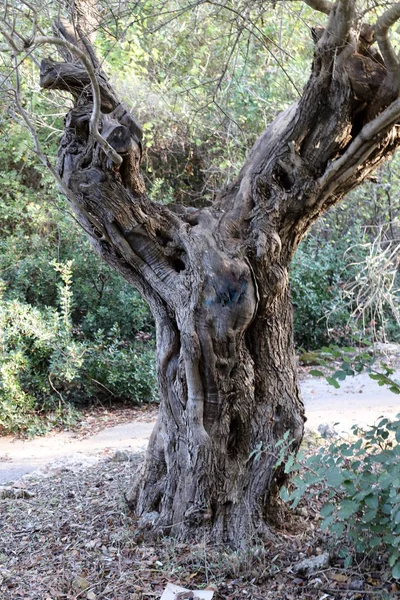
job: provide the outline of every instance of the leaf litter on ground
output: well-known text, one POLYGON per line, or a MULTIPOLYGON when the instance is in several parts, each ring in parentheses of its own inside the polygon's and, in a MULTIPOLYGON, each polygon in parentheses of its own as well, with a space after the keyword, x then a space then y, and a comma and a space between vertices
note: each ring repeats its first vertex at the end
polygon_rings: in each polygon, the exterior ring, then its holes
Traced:
POLYGON ((159 599, 168 583, 190 589, 209 589, 215 592, 213 600, 296 600, 316 600, 338 598, 345 600, 372 600, 397 596, 397 586, 386 580, 384 568, 365 559, 359 567, 345 568, 335 553, 332 540, 318 528, 318 496, 299 505, 296 512, 284 515, 285 529, 275 532, 268 544, 255 541, 245 550, 236 552, 206 544, 184 544, 167 537, 147 544, 139 535, 135 518, 129 513, 124 494, 133 485, 137 471, 143 460, 143 454, 117 453, 113 456, 80 470, 63 466, 54 469, 50 477, 30 476, 10 487, 27 493, 4 494, 0 499, 0 600, 142 600, 159 599), (307 577, 296 574, 294 567, 301 559, 321 555, 328 551, 331 557, 329 565, 307 577))

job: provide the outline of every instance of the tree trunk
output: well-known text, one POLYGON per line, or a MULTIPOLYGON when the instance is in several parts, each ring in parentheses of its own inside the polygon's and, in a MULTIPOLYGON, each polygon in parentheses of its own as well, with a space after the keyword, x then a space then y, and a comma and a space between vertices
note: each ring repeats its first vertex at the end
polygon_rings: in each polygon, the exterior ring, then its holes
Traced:
POLYGON ((201 209, 153 204, 147 197, 140 173, 141 131, 131 114, 122 106, 93 57, 101 91, 101 136, 123 160, 116 165, 106 147, 91 136, 89 124, 93 102, 87 72, 76 62, 59 63, 43 62, 41 80, 42 87, 70 89, 76 104, 67 117, 65 132, 60 144, 58 170, 69 199, 97 252, 139 290, 150 306, 157 325, 157 364, 161 406, 159 417, 149 445, 144 469, 131 496, 132 505, 144 524, 183 538, 208 535, 214 540, 239 545, 255 534, 267 534, 272 496, 283 479, 276 467, 277 442, 286 434, 296 449, 303 435, 304 411, 297 386, 288 268, 295 249, 311 224, 325 211, 359 183, 399 146, 400 138, 396 122, 400 114, 397 89, 377 52, 365 54, 351 29, 354 18, 354 1, 338 1, 331 11, 329 2, 318 3, 330 14, 326 30, 315 32, 315 55, 310 79, 299 102, 279 115, 255 145, 236 180, 223 191, 211 207, 201 209))
POLYGON ((292 312, 288 289, 287 272, 271 262, 262 282, 256 280, 249 262, 227 242, 219 238, 216 243, 219 222, 209 217, 199 222, 191 239, 191 258, 187 297, 182 299, 174 315, 157 320, 157 358, 161 405, 157 426, 151 438, 144 472, 139 481, 133 501, 138 514, 157 521, 157 528, 185 538, 208 531, 213 539, 234 544, 264 530, 268 514, 268 498, 275 471, 275 444, 287 431, 297 447, 302 437, 304 412, 297 385, 292 330, 292 312), (258 292, 261 282, 269 290, 260 307, 258 292), (258 447, 261 451, 251 458, 251 453, 258 447))

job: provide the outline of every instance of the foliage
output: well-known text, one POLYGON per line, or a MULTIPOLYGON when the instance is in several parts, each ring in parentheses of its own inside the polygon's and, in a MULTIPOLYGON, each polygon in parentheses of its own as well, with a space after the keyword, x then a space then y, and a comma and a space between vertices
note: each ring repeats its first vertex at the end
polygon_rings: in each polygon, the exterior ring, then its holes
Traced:
MULTIPOLYGON (((340 382, 351 376, 364 372, 368 373, 370 378, 376 381, 379 386, 387 385, 391 393, 400 394, 400 382, 396 380, 392 377, 396 370, 384 362, 380 360, 377 368, 378 356, 371 345, 368 349, 368 345, 364 342, 367 349, 358 349, 354 347, 340 347, 333 345, 321 348, 318 352, 314 352, 313 355, 316 362, 332 373, 326 377, 327 382, 338 390, 340 387, 340 382)), ((318 377, 325 376, 325 373, 317 369, 309 371, 310 375, 318 377)))
POLYGON ((0 174, 0 208, 2 215, 0 230, 0 287, 1 381, 0 385, 1 427, 7 430, 25 430, 31 433, 50 427, 58 421, 66 422, 74 414, 73 406, 94 400, 118 399, 130 402, 150 401, 155 395, 153 323, 147 307, 138 294, 90 251, 87 241, 74 224, 49 175, 42 172, 30 150, 26 132, 16 123, 7 120, 8 136, 0 137, 0 156, 4 169, 0 174))
MULTIPOLYGON (((307 459, 300 454, 296 457, 291 455, 285 466, 285 473, 293 475, 290 488, 283 488, 280 496, 294 508, 305 494, 320 494, 322 483, 325 500, 320 512, 322 527, 340 538, 344 536, 351 542, 357 552, 385 550, 393 577, 400 580, 400 415, 393 421, 383 418, 375 425, 364 430, 355 426, 352 433, 359 438, 355 441, 338 441, 324 447, 307 459)), ((352 559, 349 553, 348 562, 352 559)))
POLYGON ((400 237, 400 204, 397 191, 400 184, 398 175, 400 157, 396 156, 379 170, 374 181, 370 181, 355 190, 316 223, 298 249, 291 265, 291 274, 292 295, 295 306, 295 336, 297 345, 312 350, 331 343, 352 345, 355 338, 370 341, 400 341, 398 306, 400 302, 400 281, 398 241, 400 237))
MULTIPOLYGON (((400 303, 400 287, 398 280, 398 258, 400 254, 400 246, 399 242, 393 243, 383 239, 383 233, 381 230, 372 242, 363 245, 367 253, 364 259, 360 262, 356 262, 351 265, 357 269, 355 277, 344 286, 343 291, 349 302, 350 306, 354 307, 351 318, 361 322, 364 333, 368 323, 374 334, 380 329, 386 338, 387 322, 389 318, 399 329, 400 325, 400 312, 398 307, 400 303)), ((351 252, 351 246, 347 252, 351 252)))
POLYGON ((319 348, 333 340, 339 343, 348 343, 355 331, 350 322, 351 309, 348 302, 338 296, 338 289, 344 282, 344 277, 349 277, 349 273, 346 267, 346 240, 336 243, 334 239, 329 241, 323 241, 311 234, 299 248, 292 262, 290 271, 291 289, 294 306, 294 323, 296 344, 301 347, 309 349, 319 348))
POLYGON ((129 343, 122 338, 118 325, 114 325, 106 335, 101 329, 94 333, 93 339, 84 338, 81 328, 74 326, 72 318, 74 301, 72 289, 72 260, 64 264, 53 263, 54 269, 60 273, 58 309, 50 307, 37 308, 16 299, 0 301, 0 332, 1 336, 0 357, 0 428, 5 431, 25 431, 29 433, 37 433, 53 425, 58 421, 64 422, 70 420, 73 405, 81 405, 91 399, 102 400, 112 398, 134 403, 151 401, 155 396, 154 351, 151 344, 138 341, 129 343), (39 415, 44 413, 48 415, 40 420, 39 415))
MULTIPOLYGON (((311 13, 304 5, 297 11, 281 3, 271 10, 260 4, 245 7, 246 20, 241 17, 241 4, 226 2, 225 8, 206 2, 190 12, 177 0, 168 14, 159 10, 157 3, 144 1, 127 19, 127 3, 121 3, 105 16, 96 43, 105 66, 125 100, 141 119, 144 132, 144 170, 149 194, 154 201, 203 204, 212 199, 222 185, 234 179, 251 145, 275 114, 297 99, 307 76, 313 46, 308 30, 302 26, 311 13)), ((48 174, 39 167, 27 131, 4 110, 0 116, 0 126, 7 135, 0 136, 0 214, 0 283, 4 284, 1 310, 2 328, 2 397, 10 416, 3 420, 8 428, 26 413, 28 421, 36 413, 61 404, 64 412, 70 401, 81 404, 94 397, 144 401, 152 397, 154 386, 154 330, 150 312, 136 292, 91 252, 87 242, 74 223, 48 174), (73 269, 73 276, 66 282, 64 269, 73 269)), ((292 292, 295 303, 295 333, 298 346, 315 348, 333 341, 348 344, 359 328, 348 320, 356 306, 337 291, 354 281, 359 268, 352 264, 368 255, 366 247, 358 244, 351 256, 344 253, 350 244, 364 243, 365 226, 387 226, 395 238, 398 203, 395 192, 399 184, 396 159, 378 175, 378 183, 369 183, 321 220, 298 251, 291 272, 292 292)), ((62 119, 69 105, 67 98, 40 92, 36 67, 27 60, 20 65, 23 103, 39 133, 39 138, 50 157, 54 155, 62 119)), ((43 6, 39 16, 45 28, 52 20, 51 5, 43 6)), ((397 334, 385 311, 391 338, 397 334)), ((46 47, 43 54, 57 56, 51 47, 46 47)))
POLYGON ((126 15, 115 10, 97 36, 96 45, 119 92, 141 121, 144 134, 144 155, 143 168, 150 192, 154 184, 167 198, 172 191, 174 201, 201 204, 213 198, 221 186, 229 182, 238 173, 249 150, 257 137, 277 113, 298 99, 307 78, 312 51, 312 39, 303 26, 304 19, 313 12, 302 6, 299 12, 288 9, 284 3, 276 5, 272 11, 270 5, 228 1, 224 6, 212 3, 201 3, 191 7, 177 0, 171 3, 168 11, 160 10, 157 1, 136 3, 134 16, 126 28, 126 15), (286 39, 284 49, 281 40, 286 39))

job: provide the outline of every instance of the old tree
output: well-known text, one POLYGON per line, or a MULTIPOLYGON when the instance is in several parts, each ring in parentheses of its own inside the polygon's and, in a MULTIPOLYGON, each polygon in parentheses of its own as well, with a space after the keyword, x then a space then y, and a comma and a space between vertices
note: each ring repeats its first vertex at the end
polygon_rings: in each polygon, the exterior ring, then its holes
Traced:
MULTIPOLYGON (((34 26, 32 36, 19 34, 5 17, 1 28, 17 64, 20 53, 33 53, 36 48, 56 44, 63 59, 58 62, 43 60, 39 79, 43 89, 69 91, 75 103, 66 116, 64 133, 60 141, 56 176, 96 252, 134 286, 149 304, 157 326, 157 371, 161 404, 157 423, 151 438, 143 470, 129 499, 137 514, 155 528, 183 538, 206 532, 212 539, 238 545, 250 535, 267 533, 271 504, 283 477, 275 468, 274 447, 286 432, 298 447, 303 436, 304 410, 297 385, 288 269, 295 250, 313 222, 373 172, 400 144, 400 65, 389 38, 390 29, 400 16, 400 4, 387 5, 371 23, 365 23, 356 0, 306 0, 307 4, 320 13, 324 27, 313 28, 314 54, 310 77, 299 101, 277 116, 254 145, 237 177, 206 208, 158 204, 148 199, 140 169, 142 132, 137 122, 113 90, 93 50, 90 32, 96 27, 92 2, 75 0, 68 22, 59 18, 50 37, 34 26), (255 461, 251 452, 261 444, 264 451, 255 461)), ((35 8, 22 1, 17 3, 35 22, 35 8)), ((17 88, 14 101, 29 125, 17 88)))

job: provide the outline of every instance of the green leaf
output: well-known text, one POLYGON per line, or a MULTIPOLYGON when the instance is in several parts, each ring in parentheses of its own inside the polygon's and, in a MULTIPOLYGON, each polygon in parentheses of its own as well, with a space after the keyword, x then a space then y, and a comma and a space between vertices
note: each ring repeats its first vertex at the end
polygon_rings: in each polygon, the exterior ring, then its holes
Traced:
POLYGON ((294 454, 291 454, 288 458, 286 463, 285 466, 284 471, 286 474, 290 473, 294 470, 297 470, 297 465, 293 466, 295 462, 295 458, 294 454))
POLYGON ((344 381, 346 379, 347 375, 347 374, 345 371, 341 370, 337 370, 333 375, 334 378, 340 380, 340 381, 344 381))
POLYGON ((369 546, 372 548, 374 548, 378 546, 382 543, 382 538, 379 536, 373 536, 369 541, 369 546))
POLYGON ((320 511, 320 515, 324 518, 329 516, 333 513, 334 509, 334 508, 333 504, 329 503, 325 503, 322 507, 320 511))
POLYGON ((364 501, 367 506, 371 509, 377 509, 379 505, 379 500, 377 496, 371 493, 371 494, 365 497, 364 501))
POLYGON ((369 376, 371 379, 377 381, 377 382, 379 386, 382 386, 388 383, 387 379, 383 374, 375 373, 370 373, 369 376))
POLYGON ((324 375, 325 374, 321 371, 317 369, 313 369, 309 371, 309 374, 316 377, 323 377, 324 375))
POLYGON ((359 510, 360 506, 358 502, 352 500, 348 500, 344 499, 341 503, 338 513, 338 517, 345 520, 347 519, 359 510))
POLYGON ((321 521, 321 528, 324 530, 326 530, 331 527, 335 520, 335 516, 334 515, 330 515, 321 521))
POLYGON ((326 377, 326 381, 335 388, 338 389, 340 388, 340 385, 337 380, 332 377, 326 377))
POLYGON ((338 489, 341 485, 343 481, 343 477, 341 472, 339 468, 337 467, 331 467, 326 471, 325 475, 325 479, 328 485, 336 489, 338 489))
POLYGON ((344 523, 340 522, 336 522, 331 525, 330 530, 332 533, 340 537, 343 533, 345 529, 345 527, 344 523))
POLYGON ((375 509, 371 508, 367 510, 362 518, 362 522, 365 523, 369 523, 375 520, 377 512, 375 509))
POLYGON ((291 494, 288 489, 289 488, 283 487, 280 490, 279 494, 281 499, 285 502, 289 502, 292 498, 291 494))
POLYGON ((400 561, 393 566, 392 570, 392 574, 393 578, 398 579, 400 579, 400 561))

